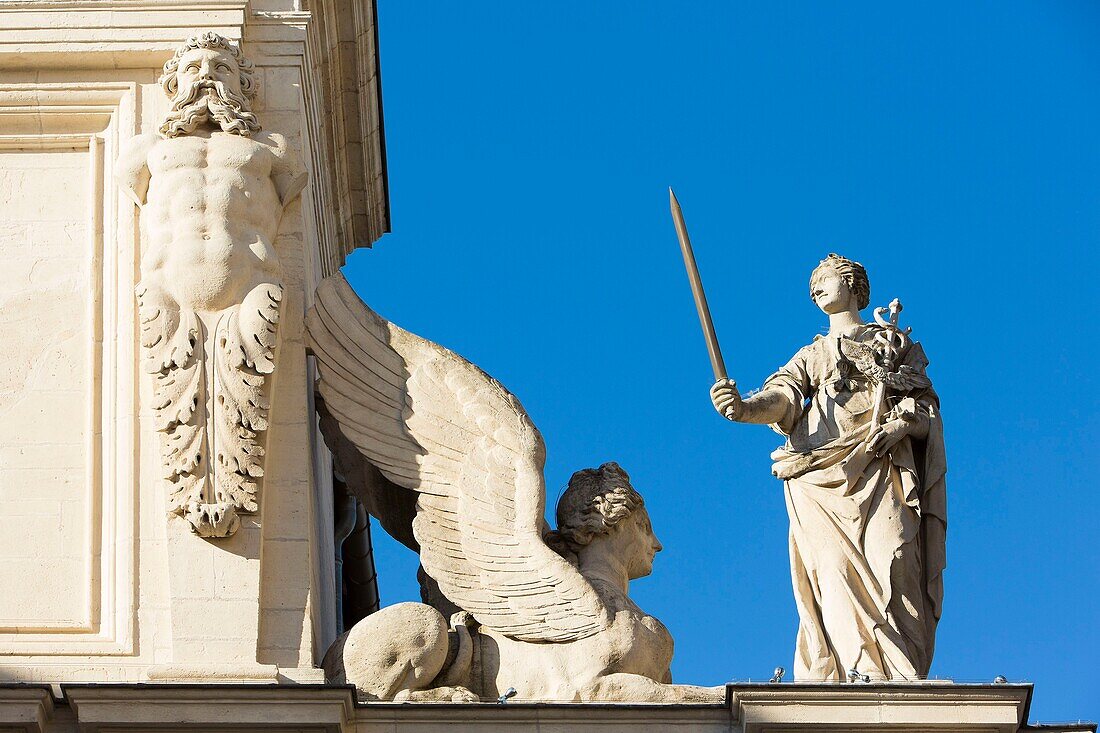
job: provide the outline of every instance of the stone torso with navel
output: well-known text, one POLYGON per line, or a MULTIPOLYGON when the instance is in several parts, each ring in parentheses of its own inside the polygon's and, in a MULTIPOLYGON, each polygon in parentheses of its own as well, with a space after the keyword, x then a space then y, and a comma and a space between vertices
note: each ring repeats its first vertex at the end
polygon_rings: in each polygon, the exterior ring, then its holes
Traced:
POLYGON ((273 245, 282 208, 271 174, 274 160, 273 149, 282 141, 262 132, 254 139, 219 131, 159 141, 151 146, 147 159, 151 177, 143 223, 148 235, 150 247, 143 259, 144 285, 160 289, 181 305, 199 311, 217 311, 241 302, 246 294, 260 282, 277 282, 280 268, 273 245))

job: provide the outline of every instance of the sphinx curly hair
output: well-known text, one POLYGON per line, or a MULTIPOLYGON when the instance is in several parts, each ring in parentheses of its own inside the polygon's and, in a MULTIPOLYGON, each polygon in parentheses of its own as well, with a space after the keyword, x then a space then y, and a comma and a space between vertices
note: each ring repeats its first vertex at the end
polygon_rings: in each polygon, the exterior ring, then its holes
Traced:
POLYGON ((851 293, 856 298, 859 311, 869 306, 870 290, 869 279, 863 265, 856 261, 846 258, 834 253, 829 253, 812 272, 809 280, 810 296, 813 301, 813 291, 816 281, 829 269, 833 270, 843 278, 847 284, 851 293))
POLYGON ((608 534, 612 528, 644 504, 642 497, 630 484, 629 475, 616 462, 608 462, 595 469, 585 469, 575 472, 570 479, 567 488, 559 500, 556 509, 558 528, 547 536, 546 541, 553 549, 567 558, 591 542, 594 537, 608 534))
POLYGON ((182 56, 193 50, 200 49, 225 50, 232 55, 238 67, 241 91, 250 102, 256 95, 258 86, 254 73, 254 64, 242 54, 239 46, 217 33, 209 31, 190 37, 178 47, 174 55, 163 65, 162 74, 158 80, 164 91, 170 98, 175 96, 178 90, 176 75, 182 56))

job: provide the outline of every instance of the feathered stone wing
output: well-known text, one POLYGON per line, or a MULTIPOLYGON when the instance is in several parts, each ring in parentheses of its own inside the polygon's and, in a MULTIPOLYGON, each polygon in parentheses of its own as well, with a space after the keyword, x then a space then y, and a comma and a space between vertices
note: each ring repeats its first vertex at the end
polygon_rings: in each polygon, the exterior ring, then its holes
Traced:
POLYGON ((318 390, 326 410, 341 432, 389 481, 418 493, 413 529, 423 566, 451 601, 472 614, 481 624, 516 639, 535 642, 564 642, 587 637, 607 627, 610 613, 577 569, 549 548, 543 540, 545 492, 544 475, 545 450, 542 438, 515 397, 494 379, 458 355, 387 322, 361 302, 341 274, 335 274, 321 284, 307 322, 309 343, 318 361, 318 390))

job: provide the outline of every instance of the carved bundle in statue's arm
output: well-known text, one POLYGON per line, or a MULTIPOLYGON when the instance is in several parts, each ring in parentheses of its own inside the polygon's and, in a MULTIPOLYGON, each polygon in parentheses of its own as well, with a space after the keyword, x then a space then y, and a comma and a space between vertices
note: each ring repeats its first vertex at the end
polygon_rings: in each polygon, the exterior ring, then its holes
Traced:
POLYGON ((881 363, 882 355, 870 345, 845 338, 840 340, 841 353, 864 375, 876 383, 884 383, 889 390, 897 394, 904 394, 914 390, 927 388, 932 384, 920 366, 904 362, 895 370, 887 370, 881 363))
POLYGON ((927 406, 922 404, 922 399, 926 393, 930 393, 931 383, 925 372, 927 362, 919 345, 904 338, 902 349, 903 358, 896 370, 887 370, 882 364, 882 354, 870 345, 845 338, 840 340, 840 346, 843 356, 853 363, 860 373, 875 383, 885 385, 887 398, 890 408, 885 415, 886 419, 900 419, 910 424, 909 435, 919 438, 926 434, 928 417, 927 406))

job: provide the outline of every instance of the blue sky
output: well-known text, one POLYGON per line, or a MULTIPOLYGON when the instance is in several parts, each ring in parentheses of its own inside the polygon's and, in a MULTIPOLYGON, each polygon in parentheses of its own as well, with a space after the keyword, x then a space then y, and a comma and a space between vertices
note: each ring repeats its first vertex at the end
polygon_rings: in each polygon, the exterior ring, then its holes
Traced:
MULTIPOLYGON (((574 470, 614 459, 630 472, 665 546, 652 576, 631 585, 637 603, 667 624, 676 638, 675 679, 706 684, 768 677, 777 664, 790 669, 797 619, 791 595, 782 486, 768 472, 777 437, 765 427, 727 424, 712 411, 707 394, 712 378, 667 207, 667 186, 674 185, 684 208, 729 370, 744 391, 754 387, 827 325, 806 294, 809 270, 831 250, 864 262, 871 277, 873 305, 901 298, 906 320, 929 354, 947 433, 949 514, 946 596, 932 676, 985 682, 997 675, 1036 682, 1033 719, 1100 717, 1097 549, 1098 475, 1096 248, 1100 224, 1100 5, 1064 2, 872 3, 592 2, 378 2, 393 233, 351 257, 345 272, 363 299, 394 322, 461 353, 499 379, 520 398, 547 441, 550 503, 574 470)), ((415 557, 375 533, 383 604, 416 598, 415 557)))

